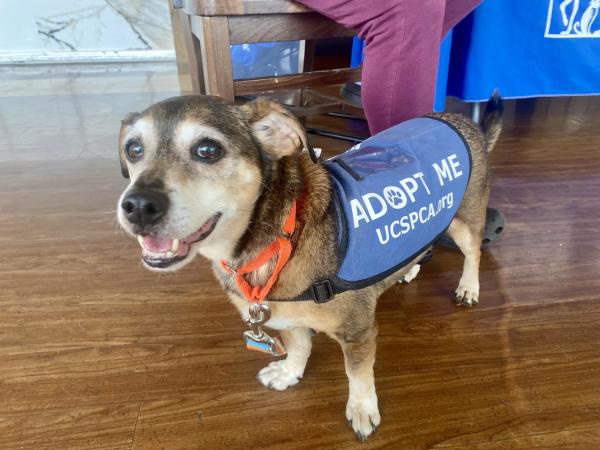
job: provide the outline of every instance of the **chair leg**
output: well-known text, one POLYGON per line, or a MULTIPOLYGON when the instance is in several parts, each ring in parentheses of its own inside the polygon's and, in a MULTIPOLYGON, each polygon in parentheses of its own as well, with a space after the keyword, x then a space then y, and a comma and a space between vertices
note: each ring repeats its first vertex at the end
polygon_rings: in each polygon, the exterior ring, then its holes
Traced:
POLYGON ((204 82, 207 94, 221 97, 228 101, 233 102, 235 98, 231 57, 230 50, 230 45, 229 22, 227 17, 210 17, 190 16, 190 20, 193 33, 199 40, 204 82))
POLYGON ((202 70, 202 60, 198 57, 200 54, 200 45, 198 40, 192 33, 190 25, 190 18, 183 10, 174 8, 172 2, 169 2, 171 21, 172 26, 178 72, 180 89, 182 94, 205 94, 204 80, 202 70))
MULTIPOLYGON (((311 72, 314 68, 315 51, 317 40, 305 40, 303 44, 302 66, 301 68, 303 73, 311 72)), ((306 106, 307 104, 306 100, 305 89, 301 88, 297 94, 298 99, 294 106, 306 106)))
POLYGON ((313 71, 314 67, 315 52, 317 40, 306 40, 304 44, 303 67, 303 72, 309 72, 313 71))

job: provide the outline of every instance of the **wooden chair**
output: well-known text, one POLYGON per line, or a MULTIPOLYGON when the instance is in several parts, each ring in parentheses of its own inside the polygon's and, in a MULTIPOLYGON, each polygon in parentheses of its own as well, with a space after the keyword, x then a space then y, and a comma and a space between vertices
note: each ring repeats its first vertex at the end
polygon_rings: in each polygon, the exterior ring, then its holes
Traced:
MULTIPOLYGON (((352 36, 356 33, 317 13, 312 11, 293 1, 283 0, 172 0, 171 14, 180 81, 191 93, 216 95, 232 101, 238 96, 245 96, 274 91, 302 89, 315 86, 339 84, 360 79, 360 69, 353 68, 313 71, 314 44, 317 39, 335 37, 352 36), (305 40, 303 73, 292 75, 239 80, 233 80, 230 44, 284 41, 305 40)), ((301 115, 328 112, 340 106, 340 99, 312 93, 304 96, 304 105, 311 104, 301 115)))

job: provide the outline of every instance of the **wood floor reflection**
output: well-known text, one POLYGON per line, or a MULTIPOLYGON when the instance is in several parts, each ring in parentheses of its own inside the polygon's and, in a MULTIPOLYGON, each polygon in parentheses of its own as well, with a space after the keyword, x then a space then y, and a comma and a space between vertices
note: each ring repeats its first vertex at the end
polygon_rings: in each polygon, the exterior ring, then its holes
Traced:
MULTIPOLYGON (((508 102, 504 134, 492 157, 494 176, 491 204, 506 213, 509 223, 505 237, 482 256, 481 304, 470 311, 455 307, 450 296, 459 279, 462 260, 458 254, 440 248, 411 285, 394 287, 382 297, 378 310, 380 333, 375 371, 383 425, 367 444, 359 444, 347 427, 343 416, 348 389, 339 346, 318 334, 303 382, 283 393, 266 390, 254 377, 270 359, 243 349, 239 316, 213 279, 206 262, 199 260, 177 274, 157 276, 140 268, 137 244, 117 230, 115 219, 116 200, 125 183, 119 174, 115 143, 121 117, 178 91, 173 67, 154 73, 151 66, 119 72, 112 70, 86 73, 1 74, 0 103, 0 340, 0 449, 111 449, 384 448, 413 449, 440 448, 463 449, 600 448, 600 98, 580 98, 508 102)), ((313 124, 364 135, 364 123, 322 117, 313 124)), ((332 153, 348 146, 343 142, 316 137, 315 144, 332 153)))

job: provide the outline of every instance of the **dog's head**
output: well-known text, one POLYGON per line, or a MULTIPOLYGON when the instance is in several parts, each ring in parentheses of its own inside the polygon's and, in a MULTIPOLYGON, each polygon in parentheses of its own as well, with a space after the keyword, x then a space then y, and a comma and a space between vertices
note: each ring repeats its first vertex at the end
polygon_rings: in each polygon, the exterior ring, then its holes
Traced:
POLYGON ((169 99, 156 104, 141 113, 130 114, 122 123, 119 140, 119 153, 123 176, 130 179, 130 183, 119 199, 118 218, 120 225, 141 243, 143 264, 152 270, 176 270, 190 261, 199 253, 212 260, 229 258, 247 228, 256 204, 265 186, 265 172, 281 158, 297 155, 306 144, 306 138, 300 123, 279 104, 265 100, 258 100, 243 106, 230 105, 215 97, 189 96, 169 99))

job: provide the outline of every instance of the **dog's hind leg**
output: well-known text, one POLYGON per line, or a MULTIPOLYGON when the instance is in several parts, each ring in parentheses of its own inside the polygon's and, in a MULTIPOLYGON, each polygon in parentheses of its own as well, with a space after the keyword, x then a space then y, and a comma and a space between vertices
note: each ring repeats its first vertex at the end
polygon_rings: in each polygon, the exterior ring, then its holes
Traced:
POLYGON ((378 401, 375 389, 373 369, 375 358, 377 327, 373 320, 371 327, 359 333, 353 330, 349 334, 337 335, 336 339, 340 344, 344 353, 346 373, 349 381, 349 396, 346 409, 346 419, 360 440, 364 441, 374 432, 381 422, 378 406, 378 401))
POLYGON ((398 283, 403 284, 408 284, 415 279, 420 271, 421 266, 419 265, 421 264, 415 264, 409 271, 398 280, 398 283))
POLYGON ((481 241, 483 233, 483 223, 480 219, 477 224, 468 224, 457 217, 452 222, 447 232, 460 249, 464 256, 463 272, 458 287, 455 292, 456 300, 457 304, 469 307, 479 302, 479 268, 481 251, 480 250, 481 241))
POLYGON ((283 390, 298 383, 302 377, 312 348, 311 330, 309 328, 297 327, 299 328, 282 329, 280 333, 286 347, 287 355, 285 359, 273 362, 259 372, 257 377, 262 384, 270 388, 278 390, 283 390))

